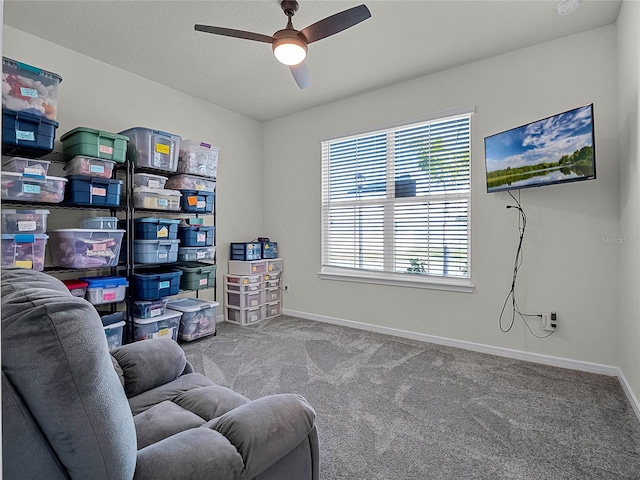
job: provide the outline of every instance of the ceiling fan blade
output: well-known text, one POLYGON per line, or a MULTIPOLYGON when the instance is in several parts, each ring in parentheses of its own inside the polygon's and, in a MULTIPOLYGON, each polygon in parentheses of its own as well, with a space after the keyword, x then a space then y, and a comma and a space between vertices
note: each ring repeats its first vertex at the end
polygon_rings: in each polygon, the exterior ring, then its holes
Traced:
POLYGON ((304 61, 299 64, 290 66, 290 69, 292 73, 294 78, 300 89, 304 89, 310 87, 310 78, 308 69, 304 61))
POLYGON ((372 16, 369 10, 364 4, 346 10, 325 18, 305 28, 299 32, 307 41, 308 44, 322 39, 340 32, 357 24, 372 16))
POLYGON ((274 39, 273 37, 256 33, 245 31, 227 28, 196 24, 194 28, 197 31, 214 34, 262 42, 267 43, 273 43, 274 39))

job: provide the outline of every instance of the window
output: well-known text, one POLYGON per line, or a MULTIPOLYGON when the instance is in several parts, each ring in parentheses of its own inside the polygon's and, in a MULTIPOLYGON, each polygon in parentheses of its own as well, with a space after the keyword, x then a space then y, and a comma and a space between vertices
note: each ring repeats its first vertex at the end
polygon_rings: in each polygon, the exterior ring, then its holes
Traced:
POLYGON ((470 127, 471 111, 449 117, 322 142, 322 278, 330 278, 334 276, 378 283, 438 284, 469 285, 470 127))

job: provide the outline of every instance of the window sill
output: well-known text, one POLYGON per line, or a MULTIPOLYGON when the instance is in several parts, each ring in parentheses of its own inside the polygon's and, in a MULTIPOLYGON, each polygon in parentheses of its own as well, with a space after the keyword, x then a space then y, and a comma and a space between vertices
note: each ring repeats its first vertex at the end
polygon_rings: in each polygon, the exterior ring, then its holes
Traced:
POLYGON ((402 287, 419 288, 439 290, 467 293, 473 293, 474 287, 470 279, 457 279, 434 277, 429 277, 418 275, 394 274, 378 272, 358 271, 340 269, 325 267, 318 274, 319 278, 324 280, 345 281, 349 282, 366 283, 402 287))

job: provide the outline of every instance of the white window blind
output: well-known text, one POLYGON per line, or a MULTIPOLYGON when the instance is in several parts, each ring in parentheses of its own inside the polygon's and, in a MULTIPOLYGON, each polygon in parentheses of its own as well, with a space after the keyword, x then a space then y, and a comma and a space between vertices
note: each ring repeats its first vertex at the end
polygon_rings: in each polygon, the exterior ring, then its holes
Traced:
POLYGON ((399 275, 411 276, 413 280, 435 278, 469 279, 470 131, 470 113, 322 142, 322 260, 323 270, 351 272, 376 272, 395 277, 399 275))

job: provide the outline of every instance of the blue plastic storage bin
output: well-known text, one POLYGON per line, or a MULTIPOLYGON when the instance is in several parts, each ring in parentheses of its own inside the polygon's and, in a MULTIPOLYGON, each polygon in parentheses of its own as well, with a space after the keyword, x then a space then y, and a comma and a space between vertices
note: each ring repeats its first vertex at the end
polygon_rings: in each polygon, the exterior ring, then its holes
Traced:
POLYGON ((260 260, 262 253, 262 248, 260 242, 245 242, 241 243, 230 243, 230 260, 240 260, 244 261, 251 260, 260 260))
POLYGON ((262 259, 271 259, 278 258, 278 249, 277 242, 263 241, 261 244, 262 259))
POLYGON ((214 226, 188 225, 189 226, 181 225, 178 228, 178 233, 181 247, 202 247, 213 246, 214 226))
POLYGON ((144 218, 135 218, 135 238, 141 240, 156 240, 160 239, 169 240, 176 240, 178 237, 178 227, 180 220, 176 219, 158 218, 144 217, 144 218))
POLYGON ((188 213, 213 213, 213 206, 215 198, 215 193, 211 192, 195 190, 180 190, 181 195, 181 210, 188 213))
POLYGON ((137 273, 133 275, 133 295, 136 300, 155 300, 164 297, 179 294, 180 278, 183 272, 179 271, 166 272, 156 271, 155 272, 137 273))
POLYGON ((3 108, 2 143, 2 151, 4 155, 15 154, 36 155, 34 156, 43 155, 52 151, 54 147, 54 143, 58 122, 46 118, 42 116, 29 113, 23 111, 19 112, 3 108))
POLYGON ((163 315, 166 313, 167 299, 161 298, 160 299, 151 301, 133 301, 133 313, 134 317, 144 319, 151 318, 163 315))
POLYGON ((116 207, 120 205, 121 190, 123 182, 122 180, 76 175, 67 176, 68 182, 66 188, 65 201, 70 204, 101 206, 112 206, 116 207))
POLYGON ((153 264, 158 263, 172 263, 177 261, 179 242, 179 240, 134 240, 134 253, 133 257, 135 263, 153 264))

